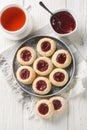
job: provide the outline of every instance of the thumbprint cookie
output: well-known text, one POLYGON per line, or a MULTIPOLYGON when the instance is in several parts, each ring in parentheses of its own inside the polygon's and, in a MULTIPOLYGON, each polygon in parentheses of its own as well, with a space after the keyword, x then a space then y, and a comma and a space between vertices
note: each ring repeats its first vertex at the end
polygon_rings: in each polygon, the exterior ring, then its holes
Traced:
POLYGON ((56 49, 56 44, 52 39, 48 38, 43 38, 39 40, 37 44, 37 49, 38 53, 42 56, 44 56, 48 57, 52 55, 56 49))
POLYGON ((59 96, 55 96, 57 97, 53 97, 48 100, 53 104, 54 108, 54 112, 57 113, 61 113, 65 110, 66 106, 66 101, 63 97, 59 96))
POLYGON ((52 103, 50 102, 48 101, 50 100, 43 99, 39 101, 38 101, 36 105, 36 110, 37 114, 43 118, 48 118, 52 116, 54 112, 54 107, 52 103))
POLYGON ((32 87, 35 93, 44 95, 45 94, 49 93, 49 92, 51 89, 51 84, 49 80, 47 78, 43 77, 38 77, 34 80, 33 85, 32 87))
POLYGON ((22 48, 18 50, 17 55, 17 61, 22 65, 31 65, 34 61, 36 58, 36 54, 35 50, 31 47, 25 46, 26 47, 22 47, 22 48))
POLYGON ((50 59, 46 57, 40 57, 36 59, 33 65, 33 67, 35 71, 38 75, 46 76, 47 75, 52 71, 53 67, 53 65, 50 59))
POLYGON ((64 86, 67 82, 68 80, 68 73, 63 69, 59 69, 57 68, 55 69, 50 73, 49 78, 50 82, 55 86, 60 87, 64 86))
POLYGON ((52 61, 55 66, 59 68, 65 68, 69 66, 71 62, 72 59, 71 56, 67 50, 59 49, 61 50, 56 51, 52 57, 52 61))
POLYGON ((36 76, 36 74, 32 68, 28 66, 23 66, 19 67, 16 73, 16 74, 18 81, 24 84, 31 84, 35 78, 36 76))

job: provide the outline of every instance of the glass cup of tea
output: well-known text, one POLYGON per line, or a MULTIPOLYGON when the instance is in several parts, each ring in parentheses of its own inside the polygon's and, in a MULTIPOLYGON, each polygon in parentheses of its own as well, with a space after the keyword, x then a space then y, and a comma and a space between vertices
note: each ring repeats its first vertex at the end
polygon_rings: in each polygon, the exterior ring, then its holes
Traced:
POLYGON ((75 16, 70 10, 66 9, 61 9, 56 11, 55 11, 53 16, 50 17, 50 23, 51 27, 56 34, 58 34, 59 37, 65 36, 69 35, 73 33, 77 30, 77 20, 75 16))
MULTIPOLYGON (((28 23, 31 24, 29 17, 29 11, 31 6, 28 6, 30 7, 26 9, 22 6, 17 4, 10 4, 6 6, 1 10, 0 15, 0 26, 2 31, 6 34, 12 36, 18 36, 22 34, 22 33, 26 31, 28 24, 28 23)), ((30 34, 31 30, 32 29, 28 30, 29 31, 28 34, 30 34)), ((30 24, 29 26, 31 26, 30 24)))

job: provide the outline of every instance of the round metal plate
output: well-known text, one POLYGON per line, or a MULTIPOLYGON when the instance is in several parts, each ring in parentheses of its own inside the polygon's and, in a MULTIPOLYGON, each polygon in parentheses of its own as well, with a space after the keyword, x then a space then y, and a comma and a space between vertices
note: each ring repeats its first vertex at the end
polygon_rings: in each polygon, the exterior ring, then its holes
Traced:
POLYGON ((21 44, 17 49, 14 56, 13 61, 13 72, 16 79, 21 88, 26 92, 32 95, 39 97, 48 97, 53 96, 60 93, 61 92, 68 87, 73 77, 75 70, 75 60, 71 50, 70 49, 66 44, 59 40, 55 38, 48 36, 36 36, 38 37, 33 37, 29 39, 28 39, 21 44), (68 67, 64 69, 68 72, 69 78, 69 79, 67 83, 67 84, 62 87, 59 88, 59 87, 52 86, 52 87, 51 91, 47 94, 45 95, 41 95, 34 93, 33 88, 32 90, 32 85, 25 85, 19 82, 16 77, 16 72, 18 68, 20 65, 17 61, 16 56, 18 50, 22 47, 26 46, 30 46, 34 48, 36 51, 36 47, 38 42, 41 38, 43 38, 46 37, 53 39, 56 43, 57 47, 57 49, 62 49, 69 50, 67 51, 71 54, 72 58, 72 62, 69 67, 68 67))

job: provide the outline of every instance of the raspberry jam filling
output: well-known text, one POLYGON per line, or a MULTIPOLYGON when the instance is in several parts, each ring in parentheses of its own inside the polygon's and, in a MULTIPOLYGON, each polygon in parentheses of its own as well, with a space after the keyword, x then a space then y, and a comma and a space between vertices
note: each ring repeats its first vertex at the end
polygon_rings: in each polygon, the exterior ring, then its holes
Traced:
POLYGON ((20 73, 20 75, 21 79, 25 80, 25 79, 29 78, 30 74, 30 72, 26 69, 22 69, 20 73))
POLYGON ((39 80, 36 84, 36 88, 40 91, 44 91, 47 87, 47 85, 45 81, 41 80, 39 80))
POLYGON ((53 76, 54 80, 56 80, 58 82, 62 82, 64 80, 65 76, 62 72, 56 72, 53 76))
POLYGON ((64 63, 66 60, 66 54, 65 53, 62 53, 58 54, 58 55, 56 59, 57 62, 61 64, 65 64, 64 63))
POLYGON ((43 60, 39 60, 37 64, 37 69, 42 72, 47 70, 48 68, 48 63, 47 62, 43 60))
POLYGON ((44 41, 41 45, 41 47, 42 51, 46 52, 50 50, 51 49, 51 45, 48 41, 44 41))
POLYGON ((76 28, 76 23, 74 18, 69 12, 65 11, 62 11, 58 12, 52 16, 51 20, 51 24, 53 28, 57 33, 64 34, 71 32, 76 28), (58 22, 59 20, 61 23, 61 27, 60 24, 58 22), (55 16, 58 18, 57 20, 55 17, 55 16))
POLYGON ((30 60, 32 56, 31 57, 31 52, 28 50, 23 50, 20 55, 21 58, 26 62, 30 60))
POLYGON ((39 105, 38 110, 40 114, 45 115, 48 113, 49 109, 48 105, 44 103, 43 103, 39 105))
POLYGON ((52 100, 54 101, 52 102, 55 110, 57 110, 61 108, 62 106, 61 101, 57 99, 54 99, 56 100, 52 100))

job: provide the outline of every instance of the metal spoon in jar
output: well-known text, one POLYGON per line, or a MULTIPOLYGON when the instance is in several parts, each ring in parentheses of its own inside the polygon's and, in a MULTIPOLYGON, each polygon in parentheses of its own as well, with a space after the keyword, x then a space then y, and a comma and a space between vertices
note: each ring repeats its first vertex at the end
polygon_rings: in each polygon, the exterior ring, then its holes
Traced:
POLYGON ((59 28, 65 33, 69 33, 67 30, 63 29, 61 25, 63 24, 61 22, 58 18, 58 17, 53 14, 43 3, 43 2, 40 1, 39 4, 52 15, 58 22, 59 28))

